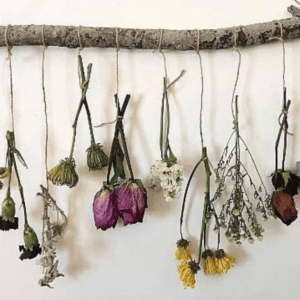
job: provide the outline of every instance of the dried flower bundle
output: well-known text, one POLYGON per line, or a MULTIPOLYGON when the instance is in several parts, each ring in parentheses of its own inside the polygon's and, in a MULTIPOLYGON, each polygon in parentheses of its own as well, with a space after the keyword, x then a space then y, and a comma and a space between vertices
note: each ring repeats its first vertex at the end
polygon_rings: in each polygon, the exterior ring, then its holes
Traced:
POLYGON ((80 85, 82 93, 81 92, 81 97, 73 125, 73 136, 70 154, 69 157, 64 160, 61 160, 59 164, 53 167, 49 172, 49 177, 53 184, 60 185, 66 185, 70 188, 75 187, 79 181, 79 177, 75 169, 76 165, 73 156, 75 146, 77 127, 78 120, 82 107, 84 106, 87 114, 89 129, 91 137, 91 144, 87 151, 87 164, 90 170, 100 170, 107 165, 108 159, 106 155, 102 149, 102 145, 96 143, 95 140, 90 112, 86 96, 89 85, 90 79, 91 74, 92 64, 89 64, 87 68, 87 77, 85 74, 82 59, 80 55, 78 57, 79 73, 80 85))
POLYGON ((160 144, 161 160, 157 160, 150 168, 150 172, 151 174, 148 180, 148 187, 152 188, 157 191, 158 191, 162 188, 164 192, 164 197, 167 202, 170 202, 179 197, 181 193, 181 188, 183 181, 183 171, 181 165, 177 164, 177 160, 176 156, 172 152, 169 140, 170 120, 170 113, 168 95, 168 89, 166 81, 168 79, 164 78, 164 88, 162 100, 161 114, 160 135, 160 144))
POLYGON ((118 116, 115 129, 108 166, 107 181, 103 183, 103 187, 95 194, 93 205, 93 210, 95 225, 98 229, 106 230, 109 228, 114 228, 120 216, 123 220, 124 225, 133 224, 143 221, 144 214, 147 207, 147 192, 140 179, 135 179, 132 169, 123 126, 123 118, 131 95, 127 95, 121 109, 120 106, 118 96, 115 94, 115 101, 118 112, 118 116), (120 186, 119 179, 126 179, 124 164, 124 158, 126 160, 130 174, 130 178, 122 183, 120 186), (114 175, 110 177, 112 166, 114 170, 114 175), (121 138, 122 144, 124 151, 123 152, 119 139, 119 135, 121 138))

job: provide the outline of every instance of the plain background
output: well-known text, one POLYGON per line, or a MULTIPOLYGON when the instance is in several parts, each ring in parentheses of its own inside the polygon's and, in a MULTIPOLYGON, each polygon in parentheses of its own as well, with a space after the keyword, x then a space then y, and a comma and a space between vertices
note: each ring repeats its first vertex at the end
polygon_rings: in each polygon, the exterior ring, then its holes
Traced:
MULTIPOLYGON (((0 299, 197 299, 298 299, 300 291, 299 279, 300 275, 300 224, 298 219, 288 228, 278 220, 264 223, 264 240, 251 245, 246 243, 239 247, 222 240, 222 247, 237 258, 236 266, 223 276, 206 277, 199 271, 195 289, 183 289, 177 273, 177 263, 174 258, 175 245, 179 237, 179 220, 182 197, 173 203, 166 203, 161 194, 149 190, 149 205, 143 223, 125 227, 119 221, 116 227, 105 232, 97 231, 94 225, 92 210, 93 197, 100 188, 107 171, 89 172, 86 166, 86 151, 90 141, 85 112, 79 118, 77 141, 74 155, 80 180, 76 188, 50 186, 50 191, 69 217, 69 225, 57 246, 59 269, 65 276, 54 281, 54 289, 42 288, 37 284, 42 272, 34 260, 20 262, 18 245, 23 243, 21 230, 0 233, 0 299)), ((254 0, 211 0, 150 0, 85 0, 21 1, 1 0, 0 25, 32 24, 102 26, 136 28, 197 29, 228 27, 276 20, 291 17, 286 9, 294 1, 254 0)), ((250 148, 270 194, 272 189, 269 176, 274 170, 274 145, 279 127, 277 119, 282 107, 282 47, 280 43, 241 49, 242 63, 237 91, 240 103, 240 127, 242 136, 250 148)), ((150 166, 159 156, 159 119, 162 90, 163 60, 160 53, 146 50, 123 51, 119 53, 120 75, 119 95, 122 101, 128 92, 131 98, 124 124, 135 175, 146 183, 150 166)), ((30 223, 41 237, 42 202, 36 195, 40 184, 45 184, 44 149, 45 130, 41 83, 41 47, 14 47, 12 56, 15 110, 16 143, 30 168, 19 167, 27 202, 30 223)), ((169 81, 175 79, 183 68, 187 72, 170 91, 171 121, 170 141, 175 154, 184 168, 185 185, 191 170, 200 157, 199 118, 201 84, 198 58, 194 52, 166 52, 169 81)), ((80 97, 77 73, 77 50, 48 47, 46 54, 46 91, 49 110, 49 168, 69 154, 72 131, 71 127, 80 97)), ((239 56, 232 50, 202 51, 204 74, 204 104, 203 127, 205 143, 212 163, 216 165, 232 128, 230 105, 239 56)), ((116 49, 83 49, 82 54, 85 65, 94 63, 88 95, 94 125, 113 120, 116 114, 113 96, 116 91, 116 49)), ((290 130, 294 135, 288 138, 287 168, 293 169, 300 158, 299 128, 300 62, 300 41, 286 41, 286 82, 288 97, 292 102, 289 116, 290 130)), ((204 185, 203 169, 198 171, 192 185, 188 202, 184 231, 196 256, 202 210, 204 185)), ((9 73, 6 48, 1 48, 0 54, 0 162, 4 165, 6 148, 5 133, 11 128, 9 86, 9 73)), ((105 152, 109 153, 114 127, 110 125, 95 130, 96 139, 104 145, 105 152)), ((15 181, 11 192, 17 205, 17 213, 23 225, 23 214, 15 181)), ((250 172, 255 174, 250 160, 242 148, 242 157, 250 172)), ((212 248, 216 248, 216 236, 212 231, 208 242, 212 248)), ((0 195, 5 198, 5 187, 0 195)))

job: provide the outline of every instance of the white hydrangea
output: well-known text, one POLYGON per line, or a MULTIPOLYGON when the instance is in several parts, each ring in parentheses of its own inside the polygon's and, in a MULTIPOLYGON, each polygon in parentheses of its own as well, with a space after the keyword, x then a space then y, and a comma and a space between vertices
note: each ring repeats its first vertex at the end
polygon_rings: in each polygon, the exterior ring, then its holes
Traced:
POLYGON ((182 166, 175 164, 170 167, 168 167, 166 162, 158 160, 150 168, 151 175, 148 180, 148 187, 152 188, 157 191, 161 188, 164 190, 164 195, 166 202, 170 202, 179 197, 181 192, 181 186, 183 182, 183 173, 182 166))

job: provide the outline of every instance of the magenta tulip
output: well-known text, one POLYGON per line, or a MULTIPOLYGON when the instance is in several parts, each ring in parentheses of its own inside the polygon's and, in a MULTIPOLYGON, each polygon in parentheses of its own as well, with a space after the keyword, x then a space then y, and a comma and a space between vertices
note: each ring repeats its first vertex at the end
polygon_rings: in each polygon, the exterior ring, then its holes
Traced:
POLYGON ((124 225, 130 224, 134 224, 138 222, 143 222, 144 213, 147 206, 147 192, 142 183, 140 179, 129 179, 124 183, 120 186, 116 192, 117 200, 117 204, 120 215, 123 220, 124 225))
POLYGON ((97 192, 94 198, 93 209, 95 225, 96 225, 97 229, 101 228, 99 229, 105 230, 112 227, 114 228, 116 225, 118 219, 119 213, 118 208, 117 210, 116 196, 115 192, 112 192, 106 188, 103 187, 99 192, 97 192))

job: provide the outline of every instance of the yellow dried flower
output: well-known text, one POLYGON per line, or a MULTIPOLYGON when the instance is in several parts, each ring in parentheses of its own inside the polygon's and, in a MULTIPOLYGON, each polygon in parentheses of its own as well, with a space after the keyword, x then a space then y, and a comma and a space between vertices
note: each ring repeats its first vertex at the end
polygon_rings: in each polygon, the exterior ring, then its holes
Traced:
POLYGON ((8 177, 9 173, 7 167, 0 167, 0 179, 4 179, 4 178, 8 177))
POLYGON ((202 254, 203 262, 203 267, 205 276, 206 275, 211 275, 216 273, 215 259, 214 256, 213 252, 210 250, 205 250, 202 254))
POLYGON ((69 160, 71 159, 66 158, 65 160, 61 160, 59 164, 52 168, 49 172, 49 178, 53 184, 60 185, 66 185, 71 188, 77 185, 79 178, 75 169, 76 165, 74 159, 69 160))
POLYGON ((234 264, 236 261, 236 259, 232 256, 226 253, 224 253, 226 252, 222 249, 215 251, 215 259, 216 273, 220 275, 227 272, 234 264))
POLYGON ((189 262, 184 259, 178 267, 179 277, 180 279, 183 283, 184 288, 189 287, 194 288, 195 286, 195 275, 200 269, 199 265, 193 260, 189 261, 189 262))
POLYGON ((178 260, 184 260, 186 261, 192 259, 192 256, 190 251, 188 247, 189 245, 189 241, 186 240, 182 238, 183 239, 178 240, 177 243, 177 249, 175 253, 175 258, 178 260))

